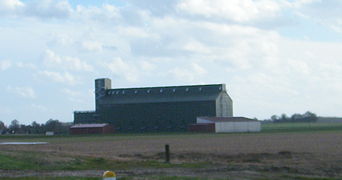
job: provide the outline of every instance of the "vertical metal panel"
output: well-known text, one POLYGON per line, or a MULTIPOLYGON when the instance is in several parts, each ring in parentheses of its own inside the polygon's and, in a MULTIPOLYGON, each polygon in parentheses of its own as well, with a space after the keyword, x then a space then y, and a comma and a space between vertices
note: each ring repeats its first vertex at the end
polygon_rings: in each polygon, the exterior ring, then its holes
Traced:
POLYGON ((205 101, 203 102, 188 102, 156 103, 130 104, 117 104, 106 106, 102 106, 100 114, 102 119, 105 123, 111 123, 121 131, 131 131, 135 132, 156 131, 185 131, 188 125, 191 124, 196 123, 196 118, 199 116, 215 116, 215 101, 205 101))
POLYGON ((216 116, 219 117, 233 117, 233 104, 231 99, 227 93, 225 92, 221 92, 216 101, 216 116))
POLYGON ((106 90, 111 89, 111 80, 107 78, 104 78, 100 79, 96 79, 95 82, 95 107, 97 111, 99 109, 98 104, 99 104, 99 100, 105 96, 106 90))
POLYGON ((220 133, 227 132, 258 132, 261 130, 260 127, 260 122, 216 122, 215 125, 216 132, 220 133))

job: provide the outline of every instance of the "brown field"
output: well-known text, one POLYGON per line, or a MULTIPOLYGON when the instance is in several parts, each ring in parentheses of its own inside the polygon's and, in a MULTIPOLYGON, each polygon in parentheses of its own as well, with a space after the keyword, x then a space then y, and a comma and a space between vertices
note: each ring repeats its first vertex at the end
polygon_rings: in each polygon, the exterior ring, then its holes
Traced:
MULTIPOLYGON (((172 155, 171 161, 175 164, 184 163, 208 163, 208 166, 201 168, 144 168, 144 167, 122 170, 117 171, 125 175, 140 174, 144 175, 148 174, 179 175, 199 177, 220 178, 229 177, 236 179, 272 178, 273 177, 287 179, 291 179, 296 176, 313 177, 342 177, 342 132, 306 132, 304 133, 271 133, 249 134, 194 134, 172 135, 134 135, 75 137, 31 139, 28 141, 49 141, 48 145, 0 145, 0 151, 5 152, 13 152, 20 151, 52 153, 56 157, 63 159, 67 157, 80 156, 100 157, 108 159, 123 161, 135 161, 154 160, 162 162, 164 145, 169 143, 172 155)), ((99 171, 81 171, 77 173, 97 174, 99 171)), ((17 141, 20 139, 8 139, 2 138, 1 141, 17 141)), ((40 172, 43 173, 50 173, 54 176, 60 172, 40 172)), ((11 171, 2 171, 2 174, 11 173, 11 171)), ((63 171, 64 174, 72 174, 72 172, 63 171)))

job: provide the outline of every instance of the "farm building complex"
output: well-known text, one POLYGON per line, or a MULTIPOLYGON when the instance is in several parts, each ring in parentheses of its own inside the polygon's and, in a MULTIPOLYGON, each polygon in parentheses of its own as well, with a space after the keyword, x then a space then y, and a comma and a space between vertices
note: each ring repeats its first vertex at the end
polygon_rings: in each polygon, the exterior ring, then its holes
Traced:
POLYGON ((123 132, 164 131, 183 131, 187 130, 188 125, 196 123, 196 118, 205 116, 224 117, 233 117, 233 109, 232 100, 227 93, 225 84, 196 85, 186 86, 153 87, 137 88, 129 88, 111 89, 111 80, 106 78, 95 80, 95 111, 74 111, 74 123, 108 123, 114 126, 116 130, 123 132))

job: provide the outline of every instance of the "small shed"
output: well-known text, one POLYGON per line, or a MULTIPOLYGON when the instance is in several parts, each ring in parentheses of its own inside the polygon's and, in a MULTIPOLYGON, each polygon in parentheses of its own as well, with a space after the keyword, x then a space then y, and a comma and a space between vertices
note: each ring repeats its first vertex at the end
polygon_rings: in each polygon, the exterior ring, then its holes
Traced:
POLYGON ((114 129, 111 125, 106 123, 101 123, 103 124, 76 124, 70 127, 70 134, 74 135, 85 134, 107 134, 114 133, 114 129))
POLYGON ((261 129, 261 125, 260 121, 243 117, 197 117, 197 123, 193 124, 188 127, 188 130, 194 132, 214 132, 218 133, 231 132, 259 132, 261 129))

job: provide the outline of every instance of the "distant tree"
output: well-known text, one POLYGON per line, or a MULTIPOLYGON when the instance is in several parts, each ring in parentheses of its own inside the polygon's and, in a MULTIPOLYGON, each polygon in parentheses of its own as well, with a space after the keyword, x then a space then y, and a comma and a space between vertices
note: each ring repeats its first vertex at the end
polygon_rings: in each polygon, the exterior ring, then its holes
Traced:
POLYGON ((5 125, 1 120, 0 122, 0 130, 3 129, 5 129, 5 125))
POLYGON ((300 114, 296 113, 289 117, 285 114, 283 114, 279 117, 275 115, 271 116, 271 121, 276 122, 316 122, 318 118, 317 115, 309 111, 308 111, 303 114, 300 114))
POLYGON ((45 124, 45 131, 52 131, 56 133, 56 134, 60 134, 65 132, 64 127, 61 122, 60 122, 57 120, 49 119, 45 124))
POLYGON ((44 129, 42 125, 41 125, 35 121, 32 122, 30 128, 31 126, 31 133, 36 134, 40 134, 44 133, 45 130, 44 129))
POLYGON ((30 129, 30 125, 27 125, 21 124, 19 129, 18 129, 17 133, 26 134, 30 134, 31 133, 30 129))
POLYGON ((279 121, 283 122, 287 122, 289 119, 285 113, 283 113, 280 118, 279 121))
POLYGON ((306 122, 316 122, 318 118, 317 115, 309 111, 307 111, 307 112, 303 114, 303 117, 306 122))
POLYGON ((277 115, 272 115, 271 118, 272 121, 277 121, 279 119, 277 115))
POLYGON ((19 131, 20 127, 19 121, 15 119, 13 121, 12 119, 10 126, 9 125, 9 130, 13 133, 17 133, 15 132, 19 131))
POLYGON ((1 134, 5 133, 6 129, 6 128, 5 124, 1 121, 0 122, 0 134, 1 134))
POLYGON ((291 121, 293 122, 297 122, 302 120, 303 119, 303 115, 296 113, 291 116, 291 121))

